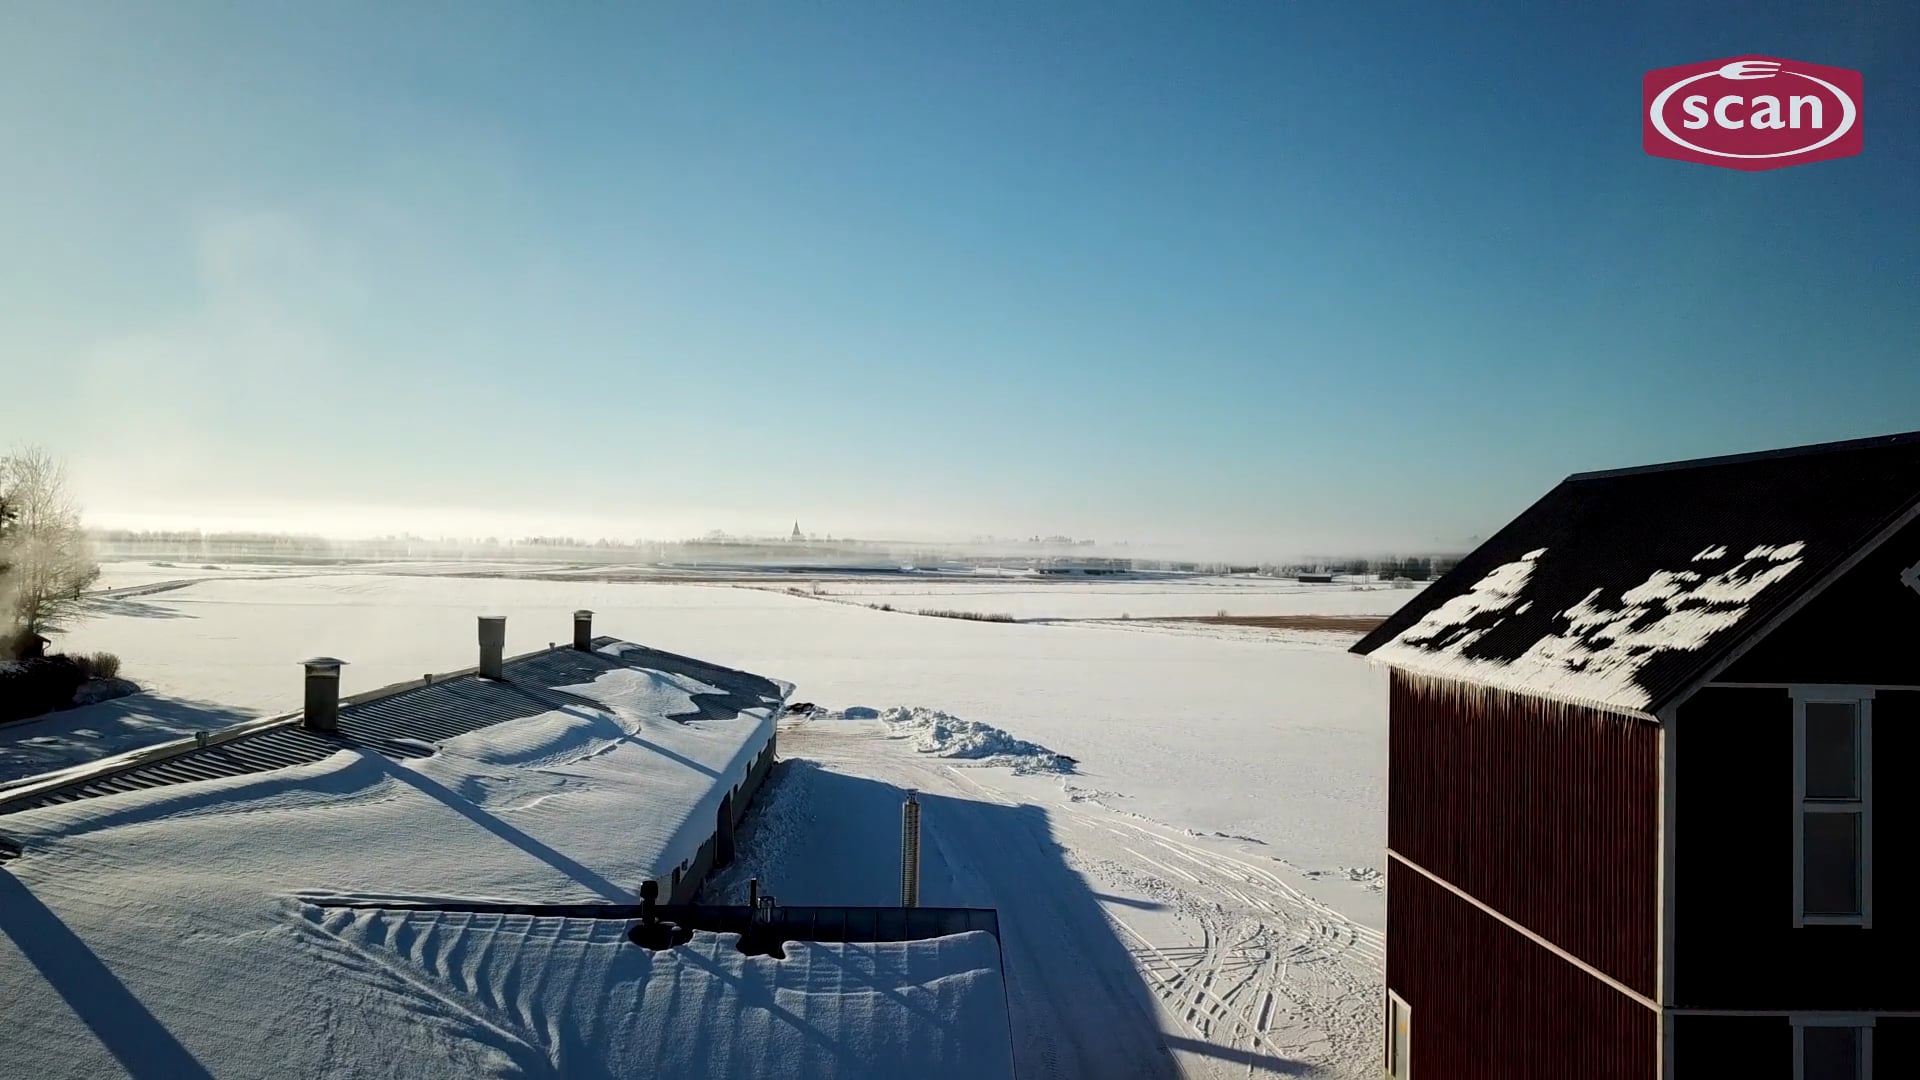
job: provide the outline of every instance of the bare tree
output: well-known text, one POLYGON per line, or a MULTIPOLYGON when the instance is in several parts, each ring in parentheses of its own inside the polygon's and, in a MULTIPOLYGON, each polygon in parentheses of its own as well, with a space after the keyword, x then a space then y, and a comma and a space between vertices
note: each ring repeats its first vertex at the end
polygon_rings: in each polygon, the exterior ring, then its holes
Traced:
POLYGON ((43 449, 30 447, 0 460, 0 590, 0 636, 31 635, 59 628, 76 613, 83 593, 98 577, 100 571, 68 491, 64 466, 43 449))
POLYGON ((0 459, 0 580, 4 580, 10 565, 7 559, 7 537, 16 513, 9 502, 6 480, 5 459, 0 459))

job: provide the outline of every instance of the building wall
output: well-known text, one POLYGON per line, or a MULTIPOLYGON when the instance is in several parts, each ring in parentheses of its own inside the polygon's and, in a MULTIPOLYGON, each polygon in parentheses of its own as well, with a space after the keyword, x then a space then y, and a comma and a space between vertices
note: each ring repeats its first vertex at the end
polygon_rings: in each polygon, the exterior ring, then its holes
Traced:
POLYGON ((1899 1076, 1901 1072, 1911 1070, 1914 1062, 1920 1061, 1920 1017, 1882 1017, 1877 1020, 1873 1038, 1876 1063, 1886 1061, 1885 1071, 1879 1071, 1882 1067, 1876 1064, 1877 1076, 1899 1076))
MULTIPOLYGON (((1742 1080, 1794 1080, 1791 1020, 1786 1013, 1767 1015, 1739 1016, 1676 1015, 1672 1031, 1674 1072, 1667 1080, 1716 1080, 1723 1077, 1736 1077, 1742 1080)), ((1878 1017, 1872 1035, 1876 1077, 1905 1077, 1911 1075, 1915 1053, 1920 1053, 1920 1017, 1878 1017)))
POLYGON ((1397 861, 1389 859, 1387 983, 1411 1007, 1411 1061, 1413 1076, 1449 1080, 1651 1080, 1659 1071, 1659 1015, 1397 861))
MULTIPOLYGON (((1645 996, 1656 997, 1658 882, 1659 728, 1645 720, 1456 683, 1412 677, 1395 670, 1392 676, 1389 764, 1389 847, 1645 996)), ((1431 947, 1403 937, 1414 950, 1431 947)))
POLYGON ((1792 925, 1793 754, 1791 697, 1788 690, 1708 687, 1681 705, 1675 723, 1674 1005, 1714 1009, 1920 1010, 1920 982, 1912 974, 1920 962, 1920 878, 1908 866, 1920 823, 1920 785, 1912 781, 1913 762, 1920 761, 1920 692, 1879 691, 1873 704, 1874 928, 1792 925))
MULTIPOLYGON (((693 858, 683 865, 677 882, 663 883, 666 903, 689 904, 695 901, 709 874, 714 870, 719 847, 718 822, 716 818, 715 833, 707 838, 693 858)), ((744 818, 755 796, 761 788, 776 759, 775 737, 771 733, 748 768, 740 784, 733 790, 731 809, 735 824, 744 818)))
POLYGON ((1679 1015, 1674 1018, 1672 1032, 1673 1075, 1667 1080, 1714 1080, 1721 1077, 1737 1077, 1741 1080, 1794 1080, 1791 1025, 1785 1014, 1768 1016, 1713 1016, 1679 1015))

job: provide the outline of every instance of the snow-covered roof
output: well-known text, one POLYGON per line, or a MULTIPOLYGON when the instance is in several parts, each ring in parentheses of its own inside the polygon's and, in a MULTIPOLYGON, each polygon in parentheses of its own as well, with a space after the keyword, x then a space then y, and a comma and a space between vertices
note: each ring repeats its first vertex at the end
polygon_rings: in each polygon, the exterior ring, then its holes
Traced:
MULTIPOLYGON (((10 1066, 30 1076, 493 1075, 980 1075, 959 1061, 985 1024, 1007 1046, 997 944, 986 934, 896 944, 789 944, 786 959, 740 955, 727 936, 701 935, 688 945, 655 954, 625 941, 620 921, 399 911, 400 901, 632 902, 640 882, 665 879, 712 834, 719 805, 766 745, 788 688, 749 700, 676 664, 648 665, 648 652, 610 643, 582 682, 550 686, 497 683, 498 694, 532 694, 538 707, 425 747, 344 739, 332 754, 285 767, 114 791, 0 815, 0 830, 25 852, 0 868, 0 978, 10 1066)), ((427 714, 435 697, 419 694, 408 707, 427 714)))
POLYGON ((1920 508, 1920 432, 1904 435, 1570 477, 1358 643, 1352 650, 1409 672, 1651 715, 1692 688, 1719 660, 1795 601, 1824 585, 1834 570, 1920 508))
MULTIPOLYGON (((401 759, 432 754, 439 742, 483 727, 527 718, 570 705, 595 706, 596 701, 577 692, 607 674, 630 679, 634 673, 700 687, 683 713, 661 715, 661 719, 726 719, 779 704, 792 689, 782 682, 601 636, 592 651, 552 648, 507 660, 504 681, 481 679, 471 671, 401 685, 346 699, 341 705, 336 733, 311 733, 295 722, 300 714, 235 726, 236 713, 201 703, 161 712, 190 720, 173 731, 209 730, 228 723, 211 746, 195 746, 192 739, 148 748, 132 736, 119 741, 136 747, 131 754, 48 776, 0 783, 0 812, 142 787, 258 771, 320 760, 347 744, 401 759), (104 768, 113 770, 109 776, 87 779, 104 768)), ((96 730, 83 709, 48 719, 53 730, 40 732, 52 750, 71 750, 73 758, 85 760, 75 737, 96 730), (72 715, 91 726, 69 731, 64 719, 72 715)), ((127 700, 138 722, 149 727, 151 709, 136 696, 127 700)), ((0 769, 12 754, 0 749, 0 769)))

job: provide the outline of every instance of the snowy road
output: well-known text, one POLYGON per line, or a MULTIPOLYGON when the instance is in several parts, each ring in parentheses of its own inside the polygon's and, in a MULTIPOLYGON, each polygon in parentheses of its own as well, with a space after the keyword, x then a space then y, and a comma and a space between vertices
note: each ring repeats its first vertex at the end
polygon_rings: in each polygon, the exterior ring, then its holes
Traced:
POLYGON ((1197 836, 1106 808, 1058 783, 1028 784, 1005 770, 962 767, 916 753, 879 720, 788 721, 780 734, 783 767, 743 844, 742 859, 708 889, 712 899, 743 897, 749 876, 786 903, 887 903, 898 897, 898 810, 905 788, 918 789, 923 807, 922 903, 998 907, 1000 914, 1018 1075, 1027 1080, 1086 1077, 1371 1076, 1383 937, 1314 900, 1286 879, 1296 873, 1243 840, 1197 836))

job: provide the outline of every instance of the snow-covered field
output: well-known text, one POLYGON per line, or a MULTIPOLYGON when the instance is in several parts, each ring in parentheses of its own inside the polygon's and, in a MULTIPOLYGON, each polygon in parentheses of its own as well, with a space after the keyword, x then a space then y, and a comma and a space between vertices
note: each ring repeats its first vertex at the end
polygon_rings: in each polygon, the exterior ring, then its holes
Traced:
MULTIPOLYGON (((1008 581, 978 582, 964 578, 956 580, 819 581, 818 593, 825 598, 863 604, 887 604, 904 612, 927 609, 1010 615, 1017 619, 1142 619, 1184 616, 1239 615, 1387 615, 1413 596, 1414 586, 1379 583, 1304 584, 1276 579, 1244 577, 1193 577, 1156 580, 1015 579, 1008 581)), ((812 582, 781 582, 766 587, 814 591, 812 582)))
MULTIPOLYGON (((929 814, 930 842, 945 865, 970 867, 952 902, 993 902, 1007 917, 1009 985, 1040 997, 1071 988, 1033 973, 1053 948, 1099 963, 1130 963, 1168 1045, 1189 1072, 1372 1075, 1382 901, 1377 879, 1384 842, 1385 677, 1342 651, 1351 636, 1249 632, 1218 634, 1138 623, 1145 614, 1386 614, 1414 593, 1269 581, 966 583, 921 596, 892 583, 824 582, 839 604, 770 588, 306 572, 210 580, 130 599, 105 601, 60 646, 119 653, 127 675, 161 698, 210 701, 255 715, 298 707, 301 657, 326 653, 347 659, 346 694, 474 663, 476 614, 506 614, 509 654, 567 638, 574 608, 595 609, 596 631, 796 682, 798 699, 874 717, 783 737, 782 754, 821 761, 816 778, 840 775, 941 793, 957 824, 950 833, 929 814), (943 740, 970 739, 982 724, 1072 760, 1071 770, 979 768, 919 750, 930 722, 905 732, 879 715, 899 706, 895 720, 946 714, 943 740), (1069 912, 1042 907, 992 842, 1002 806, 1021 808, 1019 841, 1060 853, 1068 874, 1096 899, 1069 912), (872 610, 864 604, 998 611, 1039 619, 1135 616, 1135 623, 971 622, 872 610), (1068 919, 1069 930, 1029 932, 1028 921, 1068 919)), ((1073 1010, 1046 1020, 1078 1029, 1026 1033, 1021 1075, 1050 1075, 1029 1065, 1051 1051, 1069 1076, 1113 1059, 1079 1053, 1113 1040, 1107 1020, 1073 1010)), ((787 862, 773 888, 791 902, 892 903, 898 867, 848 879, 862 888, 810 896, 787 862)), ((882 815, 886 832, 897 828, 897 801, 882 815)))
MULTIPOLYGON (((798 684, 801 698, 832 706, 925 706, 1031 738, 1081 762, 1074 786, 1153 818, 1200 830, 1257 837, 1283 858, 1319 872, 1379 865, 1384 756, 1384 677, 1338 649, 1352 639, 1328 634, 1315 646, 1285 638, 1219 637, 1096 625, 983 623, 890 613, 765 590, 712 585, 615 584, 338 573, 281 578, 216 579, 134 599, 105 601, 60 644, 63 648, 112 651, 123 657, 123 673, 159 697, 211 701, 253 716, 297 709, 301 694, 300 659, 325 654, 348 660, 342 691, 349 694, 475 663, 475 615, 506 614, 509 654, 568 638, 574 608, 593 608, 599 632, 748 670, 775 673, 798 684)), ((1405 589, 1329 596, 1406 597, 1405 589)))
POLYGON ((92 587, 96 591, 115 591, 150 586, 167 582, 222 577, 263 577, 302 573, 295 568, 161 561, 110 561, 101 563, 101 574, 92 587))

